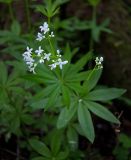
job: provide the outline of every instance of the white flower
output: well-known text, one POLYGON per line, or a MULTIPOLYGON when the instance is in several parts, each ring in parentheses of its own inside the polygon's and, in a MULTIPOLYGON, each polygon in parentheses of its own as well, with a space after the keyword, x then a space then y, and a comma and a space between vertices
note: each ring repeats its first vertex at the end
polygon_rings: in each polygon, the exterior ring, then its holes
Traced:
POLYGON ((44 55, 44 59, 47 59, 48 62, 50 59, 51 53, 46 54, 45 52, 44 55))
POLYGON ((45 50, 41 49, 41 46, 39 46, 38 50, 35 51, 35 54, 36 52, 38 56, 41 56, 41 53, 45 50))
POLYGON ((68 61, 62 61, 60 57, 57 62, 57 66, 58 64, 61 70, 63 66, 64 65, 68 63, 68 61))
POLYGON ((60 52, 60 50, 58 48, 56 52, 57 52, 57 57, 60 58, 61 57, 60 52))
POLYGON ((31 54, 33 49, 28 47, 27 45, 26 52, 25 50, 24 55, 30 55, 31 54))
POLYGON ((51 70, 55 69, 57 64, 55 63, 52 64, 48 66, 52 67, 51 68, 51 70))
POLYGON ((35 69, 37 65, 35 62, 32 66, 29 66, 29 71, 34 73, 35 74, 36 74, 35 69))
POLYGON ((103 62, 104 61, 103 57, 100 57, 100 62, 103 62))
POLYGON ((23 53, 23 56, 24 60, 26 63, 29 69, 29 71, 35 73, 35 71, 34 71, 37 64, 33 63, 36 61, 32 58, 32 50, 34 49, 27 47, 27 51, 23 53))
POLYGON ((60 54, 60 50, 58 48, 57 50, 57 54, 60 54))
POLYGON ((26 50, 23 54, 24 59, 27 64, 32 63, 34 62, 34 58, 33 60, 31 53, 32 55, 32 50, 34 49, 27 47, 27 52, 26 50))
POLYGON ((44 24, 41 26, 40 27, 41 32, 44 32, 45 35, 49 30, 47 21, 46 23, 45 21, 44 24))
POLYGON ((40 33, 38 32, 36 40, 41 41, 42 41, 43 37, 44 38, 46 37, 44 36, 40 33))
POLYGON ((44 63, 44 60, 42 56, 39 61, 39 63, 44 63))
POLYGON ((31 56, 25 55, 24 54, 24 59, 27 64, 35 62, 34 61, 34 60, 31 56))
POLYGON ((95 61, 97 66, 98 66, 99 70, 101 68, 103 68, 102 63, 104 61, 103 57, 98 58, 100 57, 96 57, 95 61))
POLYGON ((51 37, 55 37, 54 36, 53 30, 49 36, 51 37))

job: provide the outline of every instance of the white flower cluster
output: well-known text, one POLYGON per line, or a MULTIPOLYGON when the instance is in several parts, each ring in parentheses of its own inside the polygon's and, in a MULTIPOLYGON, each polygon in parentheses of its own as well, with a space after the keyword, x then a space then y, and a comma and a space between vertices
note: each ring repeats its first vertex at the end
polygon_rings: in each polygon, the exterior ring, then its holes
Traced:
MULTIPOLYGON (((43 25, 39 27, 41 32, 38 32, 36 40, 38 41, 42 41, 45 37, 46 38, 47 33, 50 31, 49 26, 48 28, 48 23, 46 22, 45 21, 43 25)), ((54 37, 54 34, 52 30, 51 33, 47 36, 51 37, 54 37)))
MULTIPOLYGON (((47 62, 48 60, 48 65, 52 71, 54 69, 58 66, 61 69, 64 67, 62 66, 68 63, 68 61, 62 61, 61 57, 60 50, 56 50, 55 53, 56 51, 55 55, 51 53, 46 53, 42 47, 40 46, 37 48, 39 49, 33 50, 33 48, 29 48, 27 45, 26 51, 23 54, 24 61, 25 61, 29 69, 29 71, 35 73, 35 69, 38 64, 40 63, 44 63, 46 59, 47 62)), ((38 32, 36 40, 40 41, 44 39, 45 37, 48 41, 48 39, 54 37, 54 33, 52 32, 49 34, 50 29, 49 28, 47 22, 46 22, 41 26, 40 27, 41 34, 40 32, 38 32)))
POLYGON ((103 68, 102 62, 104 61, 103 57, 98 58, 100 57, 96 57, 95 61, 96 65, 98 68, 99 69, 103 68))

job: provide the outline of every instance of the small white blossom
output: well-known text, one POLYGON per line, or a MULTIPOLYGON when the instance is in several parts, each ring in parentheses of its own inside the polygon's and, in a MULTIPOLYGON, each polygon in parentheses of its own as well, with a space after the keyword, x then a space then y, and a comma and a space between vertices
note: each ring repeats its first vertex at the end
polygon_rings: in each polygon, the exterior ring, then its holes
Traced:
POLYGON ((29 71, 35 73, 35 69, 36 65, 34 62, 36 61, 32 58, 32 50, 34 49, 27 47, 27 51, 23 53, 23 56, 24 60, 26 63, 29 69, 29 71))
POLYGON ((95 61, 97 66, 98 66, 99 70, 101 68, 103 68, 102 63, 104 61, 103 57, 98 58, 100 57, 96 57, 95 61))
POLYGON ((52 67, 51 68, 51 70, 55 69, 57 64, 58 63, 54 63, 48 66, 52 67))
POLYGON ((57 57, 60 58, 61 57, 60 52, 60 50, 55 51, 57 52, 57 57))
POLYGON ((32 55, 28 56, 30 55, 25 55, 23 54, 24 59, 27 64, 27 65, 34 62, 34 59, 30 56, 32 55))
POLYGON ((58 48, 57 50, 57 54, 60 54, 60 50, 58 48))
POLYGON ((51 37, 55 37, 54 36, 53 30, 49 36, 51 37))
POLYGON ((44 60, 42 56, 39 61, 39 63, 44 63, 44 60))
POLYGON ((34 73, 35 74, 36 74, 35 69, 37 65, 35 62, 32 66, 29 66, 29 71, 34 73))
POLYGON ((58 64, 61 70, 63 66, 64 65, 68 63, 68 61, 62 61, 60 57, 57 62, 57 66, 58 64))
POLYGON ((44 59, 47 59, 48 62, 50 59, 51 53, 46 54, 45 52, 44 55, 44 59))
POLYGON ((28 47, 27 45, 26 51, 23 53, 29 55, 31 54, 33 49, 28 47))
POLYGON ((42 41, 43 38, 44 40, 45 36, 44 36, 40 33, 38 32, 36 40, 41 41, 42 41))
POLYGON ((45 21, 44 24, 41 26, 40 27, 41 32, 44 32, 45 35, 49 30, 47 21, 46 23, 45 21))
POLYGON ((38 56, 41 56, 41 53, 45 50, 41 49, 41 46, 39 46, 38 50, 35 51, 35 54, 36 52, 38 56))

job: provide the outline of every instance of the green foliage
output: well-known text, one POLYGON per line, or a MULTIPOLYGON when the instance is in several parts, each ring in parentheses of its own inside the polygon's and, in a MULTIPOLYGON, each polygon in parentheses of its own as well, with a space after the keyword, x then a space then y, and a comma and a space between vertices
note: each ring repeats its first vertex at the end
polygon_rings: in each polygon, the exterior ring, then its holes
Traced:
POLYGON ((79 102, 78 113, 78 119, 81 127, 83 131, 85 136, 93 143, 95 135, 94 133, 94 129, 92 120, 89 110, 88 112, 88 108, 85 106, 81 105, 81 102, 79 102))
POLYGON ((0 0, 1 3, 4 3, 7 4, 5 3, 9 4, 13 2, 13 0, 0 0))
POLYGON ((87 0, 91 6, 92 5, 94 7, 98 5, 99 4, 101 0, 87 0))
POLYGON ((113 152, 116 157, 117 160, 126 160, 131 158, 130 153, 130 151, 129 151, 131 148, 131 138, 125 134, 121 133, 118 137, 119 143, 115 148, 113 152))
POLYGON ((99 25, 96 23, 96 19, 95 18, 93 19, 92 20, 90 24, 91 33, 92 37, 95 42, 99 42, 101 33, 104 32, 108 33, 112 33, 112 31, 111 30, 107 28, 109 24, 109 19, 107 19, 100 24, 99 25))
MULTIPOLYGON (((77 118, 80 125, 83 131, 85 136, 92 142, 93 142, 95 137, 93 123, 91 117, 90 111, 100 117, 108 121, 115 123, 119 123, 119 122, 110 111, 101 105, 93 101, 108 101, 116 98, 122 95, 125 91, 126 90, 120 89, 109 88, 103 89, 95 89, 95 87, 100 77, 101 73, 101 71, 103 70, 94 68, 93 70, 87 71, 82 71, 83 68, 87 61, 89 61, 90 53, 88 54, 79 59, 75 64, 69 64, 65 66, 61 72, 59 72, 59 70, 52 72, 44 65, 40 67, 40 71, 40 73, 38 68, 37 75, 31 75, 24 78, 27 78, 31 80, 34 80, 40 83, 45 81, 46 86, 44 90, 41 91, 33 97, 33 102, 35 97, 38 101, 39 102, 44 98, 48 99, 45 102, 44 108, 45 110, 54 108, 58 107, 61 108, 57 123, 57 128, 62 128, 67 126, 73 118, 74 116, 75 118, 78 112, 78 116, 77 118), (45 70, 45 72, 42 72, 41 71, 41 67, 43 71, 45 70), (46 75, 46 69, 48 74, 46 77, 46 75), (42 78, 41 80, 38 78, 42 78), (45 92, 43 91, 46 90, 45 92)), ((70 56, 70 50, 66 48, 65 57, 70 61, 71 61, 71 57, 67 55, 69 54, 70 56)))
MULTIPOLYGON (((40 64, 36 70, 36 74, 29 74, 26 70, 25 64, 23 63, 22 56, 23 51, 27 44, 28 44, 34 47, 38 47, 38 45, 45 46, 46 51, 50 51, 50 46, 44 41, 38 43, 34 42, 34 30, 32 27, 29 33, 24 33, 26 27, 21 25, 18 20, 13 20, 9 29, 0 30, 0 34, 1 56, 3 61, 0 61, 0 131, 0 137, 3 133, 7 141, 12 135, 21 140, 20 144, 20 148, 26 149, 30 154, 28 159, 35 160, 79 160, 87 158, 86 153, 79 149, 79 135, 86 137, 93 144, 95 137, 95 133, 92 114, 112 123, 120 124, 119 120, 106 108, 106 104, 114 99, 119 97, 124 94, 126 90, 114 88, 96 88, 102 73, 102 69, 99 69, 95 66, 92 70, 88 65, 93 58, 93 51, 91 50, 85 53, 81 53, 79 49, 80 47, 71 49, 70 44, 64 45, 66 44, 64 36, 68 36, 71 38, 72 34, 76 35, 76 31, 89 30, 91 31, 91 35, 94 42, 100 42, 100 37, 102 32, 111 33, 111 30, 107 28, 109 24, 109 20, 107 19, 98 25, 96 21, 96 15, 89 21, 80 20, 75 17, 63 20, 58 16, 60 6, 69 0, 45 0, 43 4, 35 5, 36 10, 48 18, 48 23, 56 29, 55 36, 58 35, 52 42, 53 47, 57 50, 57 40, 62 41, 61 46, 64 59, 68 60, 68 63, 62 69, 56 68, 56 70, 50 70, 49 66, 46 63, 40 64), (55 17, 51 22, 50 19, 55 16, 55 17)), ((123 149, 123 154, 126 158, 128 154, 128 148, 130 148, 130 139, 124 135, 120 135, 119 140, 123 145, 115 149, 114 153, 119 160, 118 151, 123 149)), ((100 2, 100 0, 87 0, 94 9, 100 2)), ((3 1, 1 0, 0 2, 9 4, 13 2, 12 0, 3 1)), ((27 5, 26 8, 30 8, 27 5)))
POLYGON ((8 53, 12 55, 10 56, 12 56, 20 60, 21 60, 21 55, 19 51, 22 50, 27 43, 27 39, 25 39, 25 37, 29 37, 30 36, 29 34, 25 35, 21 35, 21 27, 19 22, 15 20, 14 20, 11 25, 10 30, 0 30, 0 45, 6 46, 5 48, 1 49, 1 52, 4 54, 8 53))
POLYGON ((40 12, 47 17, 50 18, 56 15, 59 11, 59 6, 64 3, 68 1, 69 0, 56 0, 54 1, 50 0, 46 0, 44 1, 45 5, 36 5, 36 11, 40 12))
POLYGON ((35 160, 39 159, 37 160, 41 159, 50 160, 54 159, 59 160, 57 159, 62 160, 66 160, 66 159, 68 155, 68 151, 60 151, 61 144, 60 137, 59 138, 60 134, 57 130, 55 134, 52 135, 57 137, 53 137, 51 140, 52 140, 51 143, 51 150, 42 142, 36 139, 30 139, 29 142, 31 146, 35 151, 41 155, 41 157, 36 157, 32 159, 34 160, 35 158, 35 160))

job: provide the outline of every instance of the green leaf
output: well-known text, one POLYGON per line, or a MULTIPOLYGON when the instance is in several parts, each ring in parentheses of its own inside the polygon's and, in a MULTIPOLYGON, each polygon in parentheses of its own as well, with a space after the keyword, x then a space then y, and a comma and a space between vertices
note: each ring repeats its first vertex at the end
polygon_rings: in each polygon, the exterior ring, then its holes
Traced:
POLYGON ((2 84, 6 84, 8 78, 8 74, 7 69, 4 63, 2 62, 0 62, 0 76, 1 74, 0 79, 0 83, 2 84))
POLYGON ((5 3, 7 3, 8 4, 13 2, 13 0, 0 0, 0 2, 5 3))
POLYGON ((12 113, 13 118, 11 120, 10 125, 10 129, 12 132, 17 134, 17 132, 20 127, 20 119, 19 115, 15 115, 18 113, 12 113), (14 115, 13 116, 13 114, 14 114, 14 115))
POLYGON ((67 86, 76 93, 80 93, 83 92, 83 87, 79 84, 81 83, 76 82, 78 83, 72 83, 74 82, 70 83, 67 83, 67 86))
POLYGON ((43 74, 39 73, 34 75, 33 74, 22 76, 22 78, 29 80, 33 82, 39 83, 50 84, 55 83, 57 80, 55 76, 50 74, 49 72, 47 73, 43 71, 44 73, 45 74, 41 73, 43 74))
POLYGON ((43 156, 47 157, 47 158, 51 157, 51 153, 47 146, 42 142, 36 139, 30 139, 29 142, 32 148, 38 153, 43 156))
POLYGON ((20 25, 18 21, 14 20, 11 26, 11 31, 14 33, 12 34, 19 35, 21 31, 20 25))
POLYGON ((86 104, 89 110, 95 114, 95 115, 99 116, 99 117, 104 119, 110 122, 119 124, 120 123, 118 119, 107 109, 101 105, 97 103, 88 101, 87 100, 86 104))
POLYGON ((70 103, 70 92, 69 88, 63 85, 62 86, 62 95, 64 104, 68 107, 69 107, 70 103))
POLYGON ((131 137, 130 137, 125 134, 123 134, 121 133, 118 138, 120 143, 122 143, 125 149, 126 148, 128 149, 131 148, 131 137))
POLYGON ((48 16, 48 15, 47 11, 43 5, 36 5, 36 11, 41 13, 46 16, 48 16))
POLYGON ((71 49, 69 45, 70 44, 66 44, 66 46, 64 52, 64 58, 68 60, 68 62, 70 62, 73 55, 71 51, 71 49))
POLYGON ((82 59, 81 57, 73 66, 71 70, 70 68, 70 73, 73 72, 77 72, 83 69, 83 68, 90 59, 92 59, 92 52, 90 52, 88 53, 83 56, 82 55, 82 59))
POLYGON ((21 115, 21 121, 28 125, 31 125, 34 121, 33 117, 31 117, 33 116, 28 114, 25 114, 21 115))
POLYGON ((67 160, 69 153, 68 151, 62 151, 64 152, 59 152, 56 158, 58 159, 56 160, 67 160))
POLYGON ((67 134, 68 142, 72 150, 74 150, 78 149, 78 134, 75 129, 71 126, 69 126, 67 132, 67 134))
MULTIPOLYGON (((32 160, 47 160, 47 158, 41 157, 36 157, 34 158, 30 159, 32 160)), ((48 160, 49 160, 49 159, 48 158, 48 160)))
POLYGON ((32 100, 34 101, 29 103, 31 103, 31 106, 33 110, 44 109, 45 105, 47 102, 47 98, 43 98, 45 99, 42 99, 38 101, 32 100))
POLYGON ((65 80, 68 82, 80 82, 86 79, 89 74, 89 71, 85 71, 83 72, 71 74, 73 73, 70 74, 67 74, 67 76, 65 76, 65 80))
POLYGON ((79 48, 75 48, 72 52, 70 46, 67 42, 64 52, 64 58, 67 59, 69 63, 70 63, 73 56, 77 53, 78 49, 79 48))
POLYGON ((90 4, 91 5, 95 7, 99 4, 101 0, 88 0, 88 1, 90 4))
POLYGON ((50 107, 54 107, 52 106, 56 103, 56 99, 57 99, 60 92, 60 87, 58 86, 54 89, 55 90, 51 92, 53 93, 51 93, 47 103, 45 107, 45 111, 46 110, 50 107))
POLYGON ((39 100, 41 101, 42 99, 48 97, 56 90, 57 86, 57 84, 53 84, 51 85, 50 85, 44 88, 43 90, 39 91, 39 93, 38 93, 34 96, 33 97, 31 101, 31 102, 35 102, 39 100))
POLYGON ((87 87, 87 90, 88 92, 93 89, 96 85, 98 81, 100 78, 102 71, 102 69, 94 69, 92 70, 91 70, 86 80, 84 81, 83 85, 86 89, 87 87))
POLYGON ((99 26, 95 26, 94 28, 93 26, 92 32, 92 36, 95 42, 98 42, 100 37, 101 30, 100 30, 99 26))
POLYGON ((91 112, 89 112, 87 107, 81 104, 83 103, 79 102, 78 111, 78 120, 83 131, 86 138, 89 139, 90 142, 93 143, 95 137, 94 128, 92 120, 90 113, 91 112))
POLYGON ((74 102, 72 102, 70 106, 69 107, 69 108, 66 107, 61 110, 63 111, 61 111, 57 121, 57 128, 59 129, 65 127, 67 124, 71 119, 74 115, 76 111, 76 109, 77 109, 75 105, 77 104, 74 102))
POLYGON ((51 150, 53 153, 53 155, 57 156, 56 155, 59 151, 61 146, 62 140, 62 132, 59 130, 55 130, 52 135, 51 142, 51 150))
POLYGON ((110 88, 106 89, 99 89, 91 91, 87 96, 87 99, 95 101, 106 101, 114 99, 119 97, 125 93, 127 91, 124 89, 110 88))

